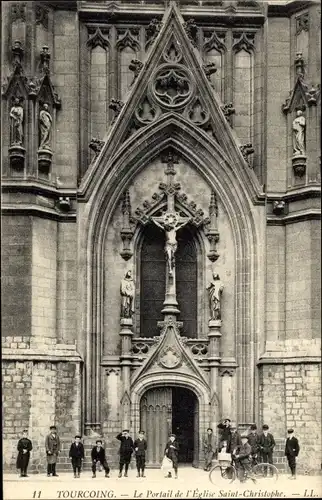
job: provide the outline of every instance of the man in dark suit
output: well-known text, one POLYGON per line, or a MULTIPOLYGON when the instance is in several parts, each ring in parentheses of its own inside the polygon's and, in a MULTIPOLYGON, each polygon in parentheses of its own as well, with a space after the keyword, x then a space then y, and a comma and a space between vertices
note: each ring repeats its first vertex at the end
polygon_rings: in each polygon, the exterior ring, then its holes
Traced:
POLYGON ((47 475, 48 477, 52 474, 53 477, 58 477, 58 474, 56 472, 56 465, 60 451, 61 447, 60 443, 60 439, 58 435, 56 426, 52 425, 50 428, 50 433, 46 436, 45 443, 47 462, 47 475))
POLYGON ((81 469, 82 463, 84 459, 84 447, 82 443, 81 442, 81 436, 76 434, 74 442, 71 445, 69 453, 69 457, 71 460, 74 474, 74 478, 79 478, 80 476, 81 469))
POLYGON ((286 432, 288 432, 288 436, 286 440, 285 447, 285 456, 287 457, 289 468, 290 466, 291 474, 290 479, 296 479, 296 458, 298 455, 300 450, 300 446, 299 445, 298 440, 294 435, 294 430, 290 429, 286 432))
POLYGON ((219 436, 218 451, 221 451, 224 442, 226 442, 228 447, 230 442, 231 434, 231 421, 228 417, 222 421, 222 422, 218 424, 217 428, 219 429, 220 434, 219 436))
POLYGON ((250 428, 250 432, 247 437, 248 437, 248 443, 250 444, 252 451, 252 460, 253 464, 257 463, 257 457, 259 450, 259 436, 257 432, 257 428, 256 424, 252 424, 250 428))
POLYGON ((32 449, 32 443, 30 439, 28 437, 28 432, 27 430, 23 430, 22 437, 18 442, 17 447, 18 452, 17 461, 16 465, 18 470, 20 469, 21 473, 20 477, 28 477, 27 474, 27 469, 29 462, 30 457, 30 453, 32 449))
MULTIPOLYGON (((171 460, 173 465, 173 468, 175 473, 175 477, 177 480, 178 474, 178 462, 179 446, 175 434, 171 434, 165 448, 165 456, 171 460)), ((170 476, 171 478, 171 472, 170 474, 169 472, 170 476)))
POLYGON ((139 433, 138 437, 134 442, 134 448, 136 457, 137 473, 138 471, 137 477, 138 477, 142 476, 140 477, 145 477, 144 473, 145 467, 146 452, 147 446, 147 442, 145 438, 145 432, 141 430, 139 433))
POLYGON ((96 469, 98 461, 103 467, 105 472, 105 477, 109 477, 110 468, 109 467, 106 459, 105 450, 102 445, 102 441, 97 439, 96 443, 96 447, 95 445, 92 449, 91 455, 92 463, 92 474, 93 472, 92 478, 96 478, 96 469))
MULTIPOLYGON (((263 432, 262 433, 259 437, 259 439, 258 443, 261 456, 263 464, 264 463, 274 464, 273 463, 273 452, 275 445, 275 441, 273 435, 269 432, 269 426, 265 424, 262 427, 263 432)), ((266 469, 265 475, 267 475, 267 471, 266 469)))
POLYGON ((121 442, 119 452, 120 456, 119 469, 119 476, 117 477, 122 477, 123 466, 125 470, 124 477, 128 477, 128 470, 134 448, 134 444, 132 439, 129 435, 129 430, 125 429, 115 437, 121 442))
POLYGON ((230 437, 228 438, 227 445, 227 453, 229 453, 233 456, 234 453, 237 448, 242 445, 241 437, 240 433, 238 431, 236 426, 231 424, 230 429, 230 437))

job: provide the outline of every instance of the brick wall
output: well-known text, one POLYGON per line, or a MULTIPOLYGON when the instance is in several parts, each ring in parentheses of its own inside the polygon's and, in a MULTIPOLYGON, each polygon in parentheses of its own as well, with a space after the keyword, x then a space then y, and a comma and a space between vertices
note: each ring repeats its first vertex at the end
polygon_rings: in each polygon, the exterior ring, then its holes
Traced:
POLYGON ((2 319, 2 331, 5 331, 7 335, 18 337, 25 336, 30 336, 31 332, 31 218, 27 216, 21 216, 4 215, 2 218, 2 246, 1 250, 2 258, 2 279, 1 313, 2 319))

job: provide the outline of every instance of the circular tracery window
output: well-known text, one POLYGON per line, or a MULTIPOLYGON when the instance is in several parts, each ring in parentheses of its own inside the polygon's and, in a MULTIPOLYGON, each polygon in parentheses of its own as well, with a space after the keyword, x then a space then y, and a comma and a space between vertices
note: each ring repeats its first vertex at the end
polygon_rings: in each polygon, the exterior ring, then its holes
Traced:
POLYGON ((170 64, 166 64, 158 68, 151 81, 150 89, 153 97, 159 105, 165 108, 170 109, 183 107, 190 101, 193 96, 195 87, 192 75, 189 70, 184 67, 180 67, 170 64))

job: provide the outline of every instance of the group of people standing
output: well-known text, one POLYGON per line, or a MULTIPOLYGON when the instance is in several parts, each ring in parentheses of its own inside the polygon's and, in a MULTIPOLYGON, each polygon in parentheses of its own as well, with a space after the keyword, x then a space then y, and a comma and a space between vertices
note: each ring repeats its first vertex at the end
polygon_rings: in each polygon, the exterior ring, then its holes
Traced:
MULTIPOLYGON (((236 426, 232 425, 231 420, 227 418, 222 421, 217 427, 219 432, 219 440, 216 440, 212 429, 208 428, 204 442, 205 464, 204 470, 209 471, 212 466, 212 461, 222 451, 231 455, 231 461, 244 473, 250 471, 253 465, 257 463, 262 463, 273 464, 273 452, 276 443, 273 434, 269 431, 269 427, 266 423, 262 427, 262 431, 258 432, 256 424, 252 424, 248 433, 239 434, 236 426)), ((293 429, 289 429, 287 438, 285 444, 285 453, 291 473, 290 479, 296 479, 296 458, 299 454, 300 448, 298 440, 295 436, 293 429)))
MULTIPOLYGON (((204 441, 205 465, 204 470, 210 471, 212 462, 221 451, 230 454, 232 462, 244 472, 251 470, 252 465, 259 462, 273 464, 273 453, 275 445, 274 436, 269 431, 268 425, 262 425, 262 432, 258 433, 256 424, 251 425, 249 433, 240 434, 235 426, 231 423, 230 419, 225 419, 217 426, 219 431, 219 440, 216 440, 212 429, 208 428, 204 441)), ((124 469, 124 477, 128 477, 128 471, 133 453, 136 459, 137 477, 145 477, 145 471, 147 442, 143 429, 139 432, 137 438, 133 441, 128 429, 125 429, 115 437, 120 442, 119 455, 119 473, 118 477, 122 477, 124 469)), ((57 477, 56 468, 57 459, 61 449, 61 445, 56 426, 51 426, 50 431, 45 440, 45 446, 47 462, 47 476, 57 477)), ((162 466, 166 473, 166 477, 171 477, 174 471, 174 477, 178 478, 178 460, 179 446, 175 434, 171 434, 165 448, 162 466)), ((32 449, 32 443, 28 436, 28 431, 24 430, 21 438, 18 443, 17 469, 21 471, 20 477, 27 477, 27 470, 32 449)), ((79 478, 85 456, 85 451, 80 435, 76 435, 74 441, 70 446, 69 455, 75 478, 79 478)), ((285 445, 285 452, 291 472, 291 478, 296 479, 296 458, 301 450, 293 429, 289 429, 285 445)), ((98 439, 91 452, 92 470, 92 478, 96 477, 97 466, 103 467, 105 473, 105 477, 109 477, 110 470, 102 440, 98 439)))

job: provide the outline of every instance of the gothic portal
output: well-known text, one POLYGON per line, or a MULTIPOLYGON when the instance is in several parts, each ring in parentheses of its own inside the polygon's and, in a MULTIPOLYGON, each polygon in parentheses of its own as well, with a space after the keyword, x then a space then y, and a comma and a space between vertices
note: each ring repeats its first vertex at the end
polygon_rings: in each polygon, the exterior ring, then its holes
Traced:
POLYGON ((3 86, 3 269, 4 444, 8 467, 12 467, 16 439, 22 427, 28 427, 34 443, 32 467, 41 470, 44 457, 43 442, 49 426, 55 422, 65 446, 60 467, 72 436, 80 431, 88 449, 98 436, 103 438, 113 466, 117 461, 117 435, 123 426, 135 434, 143 427, 148 437, 148 466, 159 467, 169 432, 175 432, 180 443, 180 462, 199 466, 203 456, 203 439, 208 426, 216 430, 219 419, 228 417, 242 428, 269 422, 279 443, 290 425, 311 438, 303 448, 303 456, 309 457, 313 446, 316 451, 313 468, 320 462, 316 433, 319 426, 319 400, 320 360, 317 354, 319 339, 319 206, 320 184, 319 154, 320 98, 316 2, 170 1, 134 2, 5 2, 4 70, 8 78, 3 86))

